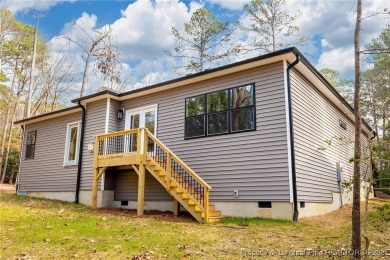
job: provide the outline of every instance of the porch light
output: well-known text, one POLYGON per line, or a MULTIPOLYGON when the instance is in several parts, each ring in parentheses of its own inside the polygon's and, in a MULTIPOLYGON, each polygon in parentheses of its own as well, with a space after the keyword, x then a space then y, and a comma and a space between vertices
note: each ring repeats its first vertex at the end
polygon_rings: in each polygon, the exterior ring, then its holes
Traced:
POLYGON ((119 111, 118 109, 117 115, 117 119, 121 120, 122 118, 123 120, 124 110, 125 109, 120 109, 119 111))

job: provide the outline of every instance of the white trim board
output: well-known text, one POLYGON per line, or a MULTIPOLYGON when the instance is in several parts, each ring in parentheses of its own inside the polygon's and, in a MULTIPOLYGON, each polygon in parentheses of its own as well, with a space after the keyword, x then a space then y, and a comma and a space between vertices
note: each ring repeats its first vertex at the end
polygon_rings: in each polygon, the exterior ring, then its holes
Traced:
POLYGON ((287 136, 288 156, 288 164, 289 184, 290 198, 290 202, 293 202, 293 190, 292 169, 292 152, 290 134, 290 124, 291 124, 289 116, 289 104, 288 99, 287 70, 287 61, 283 60, 284 81, 285 95, 285 104, 286 120, 287 136))
POLYGON ((75 121, 77 122, 72 122, 67 124, 66 132, 66 136, 64 156, 63 167, 70 166, 78 165, 78 160, 80 149, 80 139, 81 125, 81 121, 75 121), (69 161, 68 158, 69 148, 68 144, 70 140, 70 130, 73 125, 77 125, 77 136, 76 143, 75 160, 69 161))

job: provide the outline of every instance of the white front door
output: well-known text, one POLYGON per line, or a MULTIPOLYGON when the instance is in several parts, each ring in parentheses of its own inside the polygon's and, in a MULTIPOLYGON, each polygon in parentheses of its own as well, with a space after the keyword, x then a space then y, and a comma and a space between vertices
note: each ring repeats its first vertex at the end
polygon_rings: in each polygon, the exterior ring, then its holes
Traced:
MULTIPOLYGON (((125 124, 125 130, 145 127, 155 136, 157 136, 157 105, 153 105, 151 106, 143 107, 126 111, 125 124)), ((128 152, 136 151, 137 147, 136 138, 133 134, 131 137, 129 151, 128 152)), ((148 151, 154 151, 154 144, 148 144, 148 151)), ((141 135, 141 153, 143 150, 143 144, 144 139, 141 135)))

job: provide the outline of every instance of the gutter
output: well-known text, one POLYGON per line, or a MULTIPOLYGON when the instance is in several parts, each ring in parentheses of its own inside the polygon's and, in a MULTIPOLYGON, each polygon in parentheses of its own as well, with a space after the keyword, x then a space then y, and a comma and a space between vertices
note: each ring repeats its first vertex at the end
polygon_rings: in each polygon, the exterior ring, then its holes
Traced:
POLYGON ((79 202, 79 198, 80 186, 81 178, 82 162, 83 148, 84 138, 84 134, 86 114, 86 110, 84 106, 82 105, 81 104, 81 100, 78 101, 78 105, 82 110, 82 116, 81 131, 80 135, 79 152, 78 164, 77 173, 76 191, 75 198, 75 203, 78 204, 79 202))
POLYGON ((291 86, 290 73, 290 71, 295 65, 299 63, 300 59, 300 57, 298 53, 296 53, 296 60, 288 66, 286 70, 287 78, 288 99, 289 121, 290 122, 289 127, 290 146, 291 148, 291 157, 292 165, 291 163, 292 171, 292 177, 293 199, 293 209, 294 207, 293 221, 296 222, 298 221, 298 217, 299 213, 298 209, 297 192, 296 178, 295 157, 294 139, 293 124, 292 102, 291 86))

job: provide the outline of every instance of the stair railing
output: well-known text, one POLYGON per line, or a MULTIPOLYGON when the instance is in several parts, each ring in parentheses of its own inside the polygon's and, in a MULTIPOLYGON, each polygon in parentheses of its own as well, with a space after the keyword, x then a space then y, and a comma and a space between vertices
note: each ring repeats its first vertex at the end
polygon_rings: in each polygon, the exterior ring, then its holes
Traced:
POLYGON ((198 206, 203 210, 205 222, 208 220, 209 206, 209 192, 212 188, 177 156, 158 139, 146 128, 141 128, 141 131, 145 131, 145 140, 143 143, 147 145, 145 146, 146 153, 154 159, 167 173, 166 182, 170 183, 169 177, 174 179, 178 184, 184 188, 198 206))

